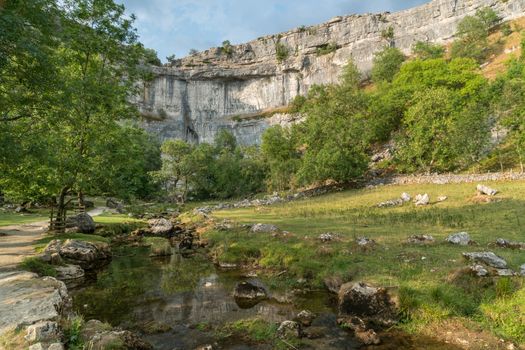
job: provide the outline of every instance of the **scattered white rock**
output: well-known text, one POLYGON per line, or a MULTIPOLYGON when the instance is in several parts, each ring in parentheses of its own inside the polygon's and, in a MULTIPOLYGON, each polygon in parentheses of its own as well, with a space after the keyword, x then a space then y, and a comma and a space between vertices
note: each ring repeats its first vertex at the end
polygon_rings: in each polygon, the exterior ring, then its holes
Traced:
POLYGON ((27 349, 32 350, 47 350, 42 343, 37 343, 32 345, 27 349))
POLYGON ((525 264, 524 264, 520 266, 520 274, 521 276, 525 276, 525 264))
POLYGON ((525 250, 525 243, 523 242, 516 242, 507 240, 502 238, 498 238, 496 241, 496 245, 503 248, 507 248, 516 249, 525 250))
POLYGON ((412 198, 408 193, 405 192, 401 194, 401 200, 404 202, 410 202, 412 198))
POLYGON ((414 235, 410 237, 407 239, 407 243, 414 244, 430 244, 435 242, 435 240, 433 236, 424 234, 422 235, 414 235))
POLYGON ((376 244, 375 240, 364 237, 360 237, 356 239, 356 241, 357 245, 361 247, 371 247, 376 245, 376 244))
POLYGON ((27 329, 27 334, 25 337, 26 340, 30 342, 38 342, 43 341, 50 340, 58 336, 58 326, 56 322, 48 321, 42 321, 31 325, 27 329))
POLYGON ((461 245, 468 245, 472 243, 470 236, 467 232, 460 232, 447 236, 446 241, 452 244, 461 245))
POLYGON ((391 199, 393 200, 388 200, 380 203, 377 205, 379 208, 383 208, 392 207, 403 205, 404 201, 401 199, 391 199))
POLYGON ((424 206, 429 204, 430 202, 430 198, 428 194, 422 194, 424 195, 418 194, 415 198, 415 205, 418 206, 424 206))
POLYGON ((153 219, 148 221, 148 223, 150 231, 153 235, 168 236, 173 232, 174 228, 173 224, 168 220, 164 218, 159 218, 161 219, 153 219))
POLYGON ((322 241, 323 243, 331 241, 335 240, 334 239, 334 234, 333 234, 329 232, 328 233, 324 233, 320 235, 319 235, 318 239, 322 241))
POLYGON ((275 225, 267 224, 263 224, 259 223, 254 225, 253 225, 250 230, 250 232, 255 233, 271 233, 279 231, 279 230, 275 225))
POLYGON ((439 196, 437 200, 439 202, 443 202, 447 200, 449 198, 446 196, 439 196))
POLYGON ((484 266, 480 265, 474 265, 469 268, 479 277, 484 277, 489 275, 489 272, 484 266))
POLYGON ((477 187, 477 191, 482 194, 488 195, 489 196, 493 196, 497 194, 498 192, 498 191, 489 187, 484 185, 478 184, 477 187))
POLYGON ((474 252, 470 253, 463 253, 463 256, 467 259, 475 262, 482 263, 488 266, 498 269, 507 269, 507 262, 503 259, 492 252, 474 252))
POLYGON ((496 269, 496 274, 499 276, 503 277, 508 276, 506 277, 515 276, 516 274, 513 270, 509 269, 496 269))
POLYGON ((288 321, 283 321, 280 325, 277 331, 278 336, 281 338, 290 338, 288 337, 300 338, 302 333, 300 324, 298 322, 292 321, 286 320, 288 321))

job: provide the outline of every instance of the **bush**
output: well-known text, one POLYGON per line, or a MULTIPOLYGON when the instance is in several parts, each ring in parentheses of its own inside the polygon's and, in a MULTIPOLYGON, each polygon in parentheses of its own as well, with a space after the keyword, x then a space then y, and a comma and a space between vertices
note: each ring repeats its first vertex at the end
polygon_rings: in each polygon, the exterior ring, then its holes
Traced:
POLYGON ((387 81, 387 82, 391 82, 396 74, 398 73, 403 63, 406 59, 405 55, 397 48, 386 48, 381 51, 375 54, 373 63, 374 63, 371 74, 372 76, 372 80, 376 83, 387 81))
POLYGON ((442 45, 435 44, 419 41, 413 47, 412 51, 416 58, 424 60, 442 58, 445 53, 445 49, 442 45))
POLYGON ((57 273, 53 266, 43 261, 37 257, 28 257, 23 259, 22 264, 21 262, 20 267, 24 270, 36 273, 41 276, 50 276, 55 277, 57 273))
POLYGON ((282 62, 288 58, 289 54, 289 50, 287 46, 279 41, 275 43, 276 60, 277 58, 278 62, 282 62))

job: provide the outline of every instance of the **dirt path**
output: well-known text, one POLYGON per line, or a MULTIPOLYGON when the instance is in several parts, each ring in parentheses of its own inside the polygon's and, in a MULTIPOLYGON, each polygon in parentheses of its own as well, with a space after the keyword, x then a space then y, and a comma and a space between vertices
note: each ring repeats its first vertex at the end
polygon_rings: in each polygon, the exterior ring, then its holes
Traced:
MULTIPOLYGON (((0 270, 7 270, 15 268, 24 258, 35 254, 34 245, 38 240, 44 237, 47 230, 48 222, 44 221, 45 222, 38 222, 25 224, 5 226, 0 226, 0 270)), ((89 215, 94 216, 101 215, 107 208, 103 207, 99 207, 88 212, 89 215)))

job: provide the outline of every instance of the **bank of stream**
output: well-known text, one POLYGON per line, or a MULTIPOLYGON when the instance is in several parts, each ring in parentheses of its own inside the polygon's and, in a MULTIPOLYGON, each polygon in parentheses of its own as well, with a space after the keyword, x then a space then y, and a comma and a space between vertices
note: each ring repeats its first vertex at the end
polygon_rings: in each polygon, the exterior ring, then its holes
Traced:
MULTIPOLYGON (((238 321, 256 319, 273 324, 292 319, 302 310, 308 310, 318 315, 312 325, 320 335, 314 339, 302 338, 299 345, 301 349, 358 349, 359 345, 349 332, 337 326, 333 297, 327 292, 309 293, 303 296, 294 296, 293 302, 279 302, 274 299, 264 301, 250 308, 243 308, 236 303, 232 293, 237 283, 247 278, 237 271, 217 270, 204 254, 198 252, 190 256, 184 256, 175 251, 172 256, 164 258, 150 258, 148 248, 121 247, 114 249, 114 256, 111 264, 86 285, 71 291, 75 310, 87 320, 96 319, 140 334, 158 350, 195 349, 212 344, 213 349, 273 349, 280 341, 275 339, 254 341, 248 337, 228 334, 222 330, 238 321)), ((392 333, 387 335, 380 349, 455 349, 447 345, 426 339, 416 339, 405 335, 392 333)), ((281 348, 295 348, 283 342, 281 348)), ((276 292, 280 301, 285 293, 276 292)))

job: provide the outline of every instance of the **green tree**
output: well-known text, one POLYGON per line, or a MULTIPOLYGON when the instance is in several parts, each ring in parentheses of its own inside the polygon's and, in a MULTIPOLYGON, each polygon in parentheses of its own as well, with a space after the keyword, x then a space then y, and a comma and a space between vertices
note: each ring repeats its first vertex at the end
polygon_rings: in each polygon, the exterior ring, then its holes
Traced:
POLYGON ((372 74, 372 79, 375 83, 384 82, 391 82, 401 67, 406 58, 405 56, 399 49, 395 48, 388 47, 379 52, 375 54, 371 76, 372 74))
POLYGON ((430 43, 419 41, 413 46, 412 51, 415 57, 422 60, 433 59, 443 58, 445 52, 445 48, 441 45, 430 43))
POLYGON ((299 165, 299 155, 295 148, 292 138, 290 130, 277 125, 269 128, 263 133, 262 138, 261 152, 268 165, 269 169, 267 181, 267 186, 269 190, 274 190, 281 191, 292 187, 294 182, 294 177, 299 165))

